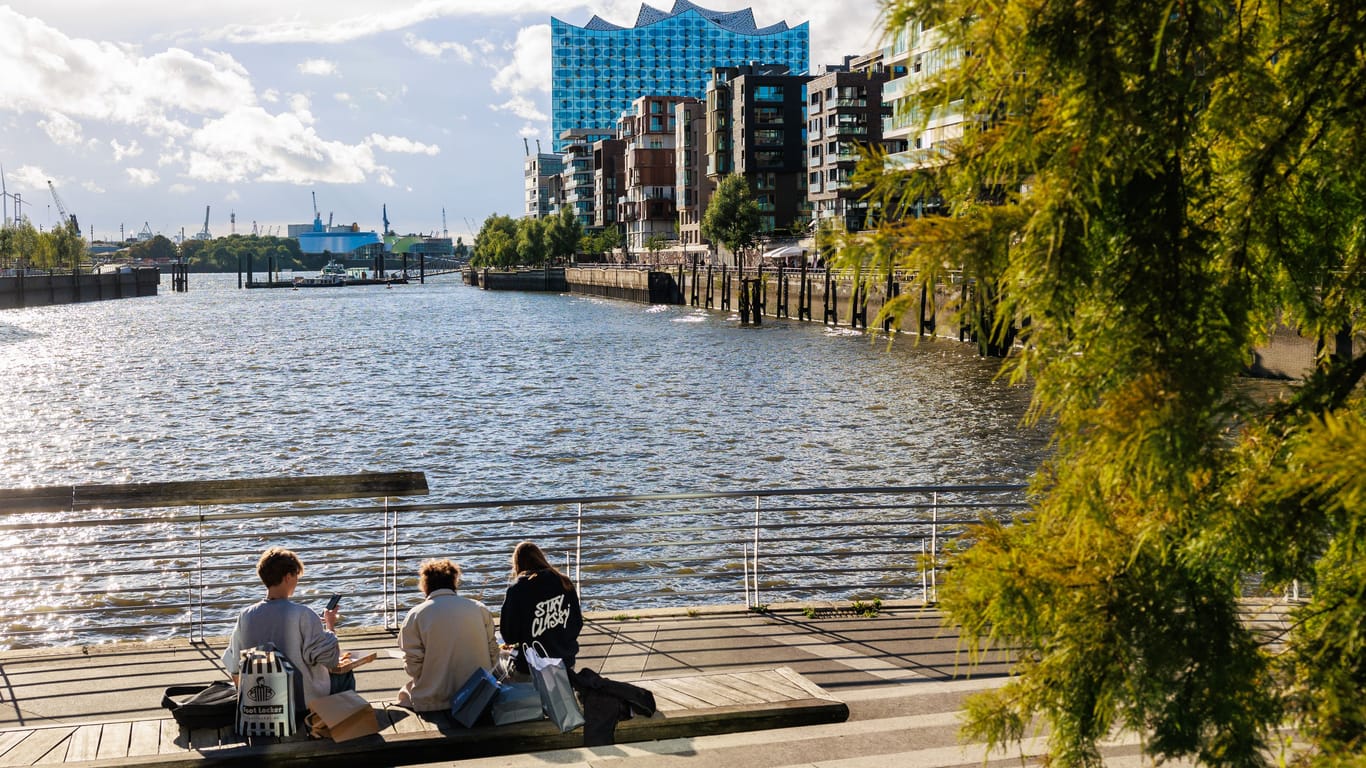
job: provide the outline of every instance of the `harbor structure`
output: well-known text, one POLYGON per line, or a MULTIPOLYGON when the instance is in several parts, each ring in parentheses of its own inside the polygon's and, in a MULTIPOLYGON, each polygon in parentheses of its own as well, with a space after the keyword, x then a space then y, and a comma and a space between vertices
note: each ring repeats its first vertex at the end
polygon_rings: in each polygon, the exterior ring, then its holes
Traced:
POLYGON ((552 133, 556 152, 564 150, 563 131, 615 125, 619 115, 629 108, 634 99, 647 94, 664 94, 702 99, 705 95, 711 68, 760 61, 785 64, 793 72, 806 72, 809 65, 809 29, 806 21, 792 28, 784 21, 762 27, 757 26, 752 9, 726 12, 709 10, 685 0, 677 0, 668 12, 642 4, 634 26, 622 27, 595 16, 582 27, 552 17, 551 64, 552 133))

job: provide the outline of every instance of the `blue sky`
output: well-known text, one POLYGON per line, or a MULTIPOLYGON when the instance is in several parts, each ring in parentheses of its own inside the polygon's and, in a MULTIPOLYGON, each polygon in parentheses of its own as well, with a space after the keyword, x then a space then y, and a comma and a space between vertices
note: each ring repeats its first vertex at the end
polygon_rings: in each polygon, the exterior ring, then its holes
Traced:
MULTIPOLYGON (((233 212, 238 234, 312 220, 311 191, 324 218, 378 230, 384 203, 396 232, 440 232, 444 206, 449 235, 466 237, 491 213, 521 214, 523 140, 549 148, 549 4, 527 0, 239 0, 233 3, 151 0, 0 0, 0 159, 8 192, 20 194, 33 223, 48 229, 58 216, 46 183, 51 179, 68 211, 78 216, 85 234, 108 240, 144 227, 171 237, 200 231, 208 205, 212 235, 229 235, 233 212)), ((720 11, 752 7, 758 24, 810 22, 813 67, 879 46, 877 0, 712 0, 698 4, 720 11)), ((595 14, 625 27, 634 23, 640 2, 563 0, 553 5, 555 17, 581 25, 595 14)), ((651 3, 667 11, 673 0, 651 3)))

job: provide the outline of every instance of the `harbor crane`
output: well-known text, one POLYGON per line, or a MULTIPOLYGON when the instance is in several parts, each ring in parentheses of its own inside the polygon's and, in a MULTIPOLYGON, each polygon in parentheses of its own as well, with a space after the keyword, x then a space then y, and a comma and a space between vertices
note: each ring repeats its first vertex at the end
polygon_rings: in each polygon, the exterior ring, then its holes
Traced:
POLYGON ((204 241, 212 239, 209 229, 210 206, 206 206, 206 210, 204 224, 202 230, 194 236, 194 239, 204 241))
POLYGON ((81 231, 75 215, 69 214, 62 200, 58 194, 52 181, 48 180, 47 182, 50 192, 58 211, 63 226, 69 226, 71 230, 79 235, 81 231))

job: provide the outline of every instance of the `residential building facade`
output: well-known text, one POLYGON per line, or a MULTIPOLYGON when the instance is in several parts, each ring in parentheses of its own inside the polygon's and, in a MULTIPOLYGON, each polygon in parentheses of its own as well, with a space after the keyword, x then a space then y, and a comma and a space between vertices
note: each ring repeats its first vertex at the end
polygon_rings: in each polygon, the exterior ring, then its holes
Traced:
POLYGON ((625 187, 618 203, 618 217, 625 226, 625 243, 629 250, 638 252, 646 247, 646 241, 657 235, 673 241, 677 236, 675 199, 676 187, 675 145, 676 137, 675 105, 697 100, 678 96, 643 96, 634 101, 630 110, 621 117, 618 123, 618 138, 625 143, 625 187))
POLYGON ((706 104, 697 100, 675 104, 676 146, 676 190, 675 195, 678 218, 679 241, 685 251, 702 247, 701 219, 715 189, 715 181, 706 175, 706 104))
POLYGON ((612 138, 611 132, 593 129, 577 129, 564 132, 560 137, 564 147, 562 162, 563 168, 559 183, 560 191, 556 201, 560 207, 568 207, 579 221, 580 226, 586 229, 595 227, 596 193, 593 150, 595 141, 612 138))
POLYGON ((592 146, 594 189, 594 215, 593 226, 599 229, 620 226, 617 209, 620 196, 625 188, 625 142, 619 139, 606 139, 595 142, 592 146))
POLYGON ((882 85, 889 79, 886 69, 870 71, 835 71, 814 78, 808 84, 807 164, 808 196, 812 204, 812 216, 818 222, 828 220, 851 232, 863 229, 867 221, 868 202, 862 198, 867 189, 853 187, 850 181, 862 153, 870 147, 882 145, 883 118, 891 115, 891 108, 882 103, 882 85))
POLYGON ((961 100, 955 100, 926 114, 910 106, 909 100, 937 82, 947 71, 960 65, 962 58, 961 51, 946 42, 941 32, 912 23, 903 28, 882 51, 883 64, 893 77, 883 86, 883 101, 890 109, 890 114, 884 118, 883 135, 886 140, 901 142, 905 150, 890 157, 890 162, 903 167, 919 167, 942 163, 953 144, 963 136, 964 119, 961 100))
POLYGON ((524 161, 524 217, 542 218, 555 213, 555 198, 560 185, 560 179, 563 169, 563 160, 561 154, 539 153, 528 154, 524 161))
POLYGON ((752 61, 783 63, 793 72, 806 72, 809 60, 809 31, 807 22, 790 28, 785 21, 758 28, 751 8, 732 12, 708 10, 685 0, 677 0, 668 13, 643 4, 633 27, 617 26, 595 16, 582 28, 551 17, 551 120, 556 152, 564 149, 560 137, 565 130, 614 125, 635 98, 648 94, 668 94, 702 99, 706 93, 709 69, 718 66, 736 66, 752 61))
POLYGON ((811 212, 807 198, 805 112, 807 75, 793 75, 781 63, 713 68, 707 95, 707 174, 713 182, 732 172, 746 177, 760 207, 760 228, 762 232, 803 230, 811 212))

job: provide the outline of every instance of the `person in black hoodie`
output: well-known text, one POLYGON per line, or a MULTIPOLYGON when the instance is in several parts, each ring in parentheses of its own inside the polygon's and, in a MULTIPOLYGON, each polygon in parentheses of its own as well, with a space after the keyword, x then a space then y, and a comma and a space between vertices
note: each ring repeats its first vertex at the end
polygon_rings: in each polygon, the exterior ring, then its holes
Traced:
MULTIPOLYGON (((572 674, 579 647, 578 638, 583 622, 577 593, 571 580, 551 566, 540 548, 532 542, 523 541, 515 547, 512 557, 512 583, 509 587, 500 614, 500 631, 504 644, 520 647, 536 642, 544 649, 544 655, 562 659, 566 670, 572 674)), ((517 653, 515 659, 516 670, 527 674, 528 668, 523 653, 517 653)))

